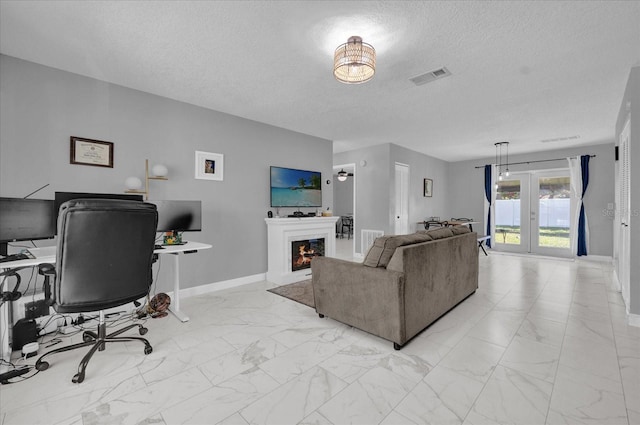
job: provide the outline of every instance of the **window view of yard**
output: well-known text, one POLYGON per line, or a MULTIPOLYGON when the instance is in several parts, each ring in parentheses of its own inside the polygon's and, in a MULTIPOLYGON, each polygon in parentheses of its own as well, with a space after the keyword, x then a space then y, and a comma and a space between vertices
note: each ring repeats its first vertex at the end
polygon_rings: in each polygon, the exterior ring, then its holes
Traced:
MULTIPOLYGON (((570 248, 569 239, 569 228, 553 227, 540 227, 539 240, 540 246, 551 247, 566 248, 570 248)), ((510 226, 496 226, 495 234, 496 234, 496 243, 513 244, 519 245, 521 232, 520 227, 510 226)))
MULTIPOLYGON (((570 248, 569 228, 570 224, 570 177, 539 178, 538 221, 539 247, 570 248)), ((498 189, 496 195, 496 228, 495 232, 496 238, 496 243, 520 245, 521 241, 520 205, 521 191, 519 180, 498 181, 498 189)))

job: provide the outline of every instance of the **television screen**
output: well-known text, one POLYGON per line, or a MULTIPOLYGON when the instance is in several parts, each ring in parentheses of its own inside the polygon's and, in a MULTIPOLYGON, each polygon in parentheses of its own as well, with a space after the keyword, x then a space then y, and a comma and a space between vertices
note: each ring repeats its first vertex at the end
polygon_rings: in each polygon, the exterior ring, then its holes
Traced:
POLYGON ((157 231, 161 232, 178 231, 176 232, 193 231, 201 231, 202 227, 201 201, 159 200, 161 201, 146 201, 156 205, 158 214, 158 220, 157 231))
POLYGON ((272 166, 270 174, 270 185, 271 207, 322 207, 321 176, 321 172, 285 168, 272 166))
POLYGON ((55 219, 55 214, 52 200, 27 199, 19 198, 0 198, 0 242, 25 241, 30 240, 49 239, 54 237, 56 224, 55 219))

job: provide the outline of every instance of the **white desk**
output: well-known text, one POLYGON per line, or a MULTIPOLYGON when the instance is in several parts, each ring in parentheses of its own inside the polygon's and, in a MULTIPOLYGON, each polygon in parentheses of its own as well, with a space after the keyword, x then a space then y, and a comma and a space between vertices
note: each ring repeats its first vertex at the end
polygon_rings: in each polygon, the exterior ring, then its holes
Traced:
MULTIPOLYGON (((154 250, 154 254, 165 255, 170 254, 173 259, 174 271, 174 289, 170 307, 170 311, 182 322, 187 322, 190 318, 180 310, 180 291, 179 268, 179 254, 185 254, 194 253, 200 250, 212 248, 213 245, 190 241, 182 245, 166 246, 161 249, 154 250)), ((47 263, 55 264, 56 260, 55 247, 46 247, 42 248, 29 248, 29 251, 37 258, 0 263, 0 269, 5 270, 14 269, 24 267, 31 267, 47 263)), ((12 319, 9 316, 8 301, 0 307, 0 320, 3 324, 0 330, 0 345, 2 349, 0 353, 2 358, 9 360, 11 354, 11 350, 9 346, 8 328, 12 319)), ((0 284, 0 292, 5 289, 0 284)))
POLYGON ((174 273, 173 282, 174 280, 174 287, 173 296, 169 309, 180 321, 185 322, 189 320, 189 317, 180 310, 180 301, 179 290, 180 292, 179 254, 185 254, 194 253, 200 250, 212 248, 213 245, 190 241, 184 245, 164 246, 164 249, 158 249, 153 252, 161 255, 170 254, 173 259, 174 273))

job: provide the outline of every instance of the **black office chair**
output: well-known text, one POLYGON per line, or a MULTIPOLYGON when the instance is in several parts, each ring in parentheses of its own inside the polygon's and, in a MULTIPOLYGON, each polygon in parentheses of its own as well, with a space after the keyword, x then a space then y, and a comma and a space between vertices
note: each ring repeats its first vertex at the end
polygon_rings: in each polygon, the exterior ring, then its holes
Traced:
POLYGON ((57 224, 58 232, 56 265, 41 265, 40 272, 45 275, 45 296, 57 313, 81 313, 99 311, 97 332, 87 331, 83 333, 83 342, 52 350, 42 355, 37 361, 35 367, 40 371, 46 370, 50 364, 42 359, 50 355, 87 346, 93 346, 79 364, 78 371, 71 381, 78 384, 83 381, 88 363, 96 351, 104 351, 107 343, 133 341, 139 341, 145 345, 144 354, 152 353, 152 347, 146 339, 139 337, 117 337, 122 333, 137 326, 141 336, 148 330, 139 324, 133 324, 107 335, 104 310, 126 304, 146 296, 152 283, 152 268, 157 221, 156 205, 136 201, 101 199, 79 199, 66 202, 61 206, 57 224))

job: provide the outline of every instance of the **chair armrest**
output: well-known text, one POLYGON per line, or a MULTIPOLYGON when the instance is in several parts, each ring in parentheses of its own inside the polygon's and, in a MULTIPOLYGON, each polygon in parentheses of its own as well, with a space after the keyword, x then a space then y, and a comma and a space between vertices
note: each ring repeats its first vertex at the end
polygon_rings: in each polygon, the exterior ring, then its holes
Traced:
POLYGON ((56 273, 55 265, 47 263, 43 263, 38 265, 38 273, 44 276, 44 285, 43 283, 44 291, 44 298, 45 302, 49 305, 53 305, 53 300, 51 290, 51 276, 55 281, 56 273))

